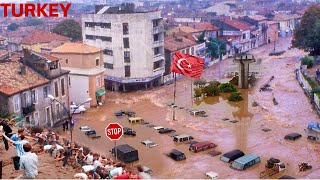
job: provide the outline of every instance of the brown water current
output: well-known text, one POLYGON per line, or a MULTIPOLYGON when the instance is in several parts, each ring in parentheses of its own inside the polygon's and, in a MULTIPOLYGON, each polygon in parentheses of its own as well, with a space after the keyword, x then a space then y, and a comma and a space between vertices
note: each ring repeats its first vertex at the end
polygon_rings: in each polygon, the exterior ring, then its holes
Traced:
MULTIPOLYGON (((128 144, 139 150, 139 159, 138 163, 150 167, 153 171, 152 178, 205 178, 205 173, 209 171, 216 171, 221 178, 259 178, 259 174, 265 167, 266 160, 272 157, 278 158, 288 165, 288 169, 285 174, 301 178, 320 178, 319 145, 307 141, 304 131, 308 121, 319 119, 295 78, 294 70, 299 57, 305 53, 295 49, 287 50, 290 39, 282 39, 277 45, 277 49, 286 49, 287 51, 284 55, 276 57, 266 56, 273 49, 270 44, 251 51, 258 58, 262 58, 261 68, 262 74, 256 85, 248 90, 240 90, 245 100, 238 102, 228 102, 227 94, 217 97, 210 97, 192 102, 190 80, 189 78, 180 79, 177 83, 176 114, 176 120, 172 119, 173 109, 167 105, 173 103, 173 85, 168 85, 150 90, 124 94, 108 92, 106 96, 107 102, 101 107, 89 110, 84 114, 75 116, 78 120, 75 126, 74 135, 75 140, 97 152, 109 155, 109 151, 115 144, 104 135, 104 128, 111 122, 119 122, 122 126, 133 128, 137 133, 137 137, 122 137, 116 144, 128 144), (220 161, 218 156, 212 157, 206 154, 210 151, 191 153, 185 143, 174 143, 171 137, 165 134, 161 135, 155 130, 140 124, 133 125, 128 123, 127 117, 116 117, 112 114, 119 110, 128 110, 135 111, 138 117, 143 117, 145 121, 158 126, 169 127, 175 129, 177 134, 190 134, 198 141, 211 141, 219 146, 215 149, 224 153, 237 148, 247 153, 255 153, 261 156, 262 162, 244 171, 236 171, 229 168, 229 164, 220 161), (178 149, 186 154, 187 160, 177 163, 163 154, 171 149, 178 149), (272 82, 273 93, 279 103, 277 106, 273 105, 271 92, 259 92, 259 87, 270 79, 273 74, 275 78, 272 82), (103 136, 99 139, 91 140, 78 128, 85 125, 96 130, 98 134, 103 136), (283 137, 287 134, 293 132, 301 133, 303 136, 300 140, 292 142, 285 141, 283 137), (189 114, 186 108, 207 111, 208 117, 195 117, 189 114), (304 172, 298 172, 298 165, 302 162, 309 162, 314 169, 304 172), (141 144, 142 140, 152 140, 160 146, 149 148, 141 144), (252 101, 257 101, 261 106, 252 107, 252 101), (271 128, 270 132, 263 132, 261 128, 271 128), (235 123, 229 122, 233 120, 239 121, 235 123), (230 120, 222 120, 226 117, 230 120)), ((218 78, 217 64, 205 70, 203 75, 208 81, 218 78)), ((220 63, 221 70, 227 70, 232 60, 228 59, 220 63)))

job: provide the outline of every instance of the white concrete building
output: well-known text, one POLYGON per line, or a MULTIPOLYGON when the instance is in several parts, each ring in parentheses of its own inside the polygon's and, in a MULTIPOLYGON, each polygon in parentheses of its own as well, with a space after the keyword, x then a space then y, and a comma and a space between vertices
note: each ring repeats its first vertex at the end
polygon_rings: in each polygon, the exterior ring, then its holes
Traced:
POLYGON ((103 54, 105 71, 105 84, 107 88, 117 91, 120 90, 124 91, 134 89, 138 89, 142 87, 146 88, 162 84, 161 80, 165 69, 164 50, 164 32, 163 21, 161 17, 160 11, 148 12, 135 12, 133 7, 109 7, 105 6, 99 10, 96 14, 86 14, 82 16, 83 38, 84 43, 104 50, 103 54))

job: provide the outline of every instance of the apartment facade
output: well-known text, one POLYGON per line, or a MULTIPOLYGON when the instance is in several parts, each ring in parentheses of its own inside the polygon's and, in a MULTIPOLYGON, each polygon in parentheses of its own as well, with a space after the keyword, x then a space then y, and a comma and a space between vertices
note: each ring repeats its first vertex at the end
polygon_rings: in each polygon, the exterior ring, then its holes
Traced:
POLYGON ((1 59, 0 64, 0 117, 7 117, 12 115, 16 115, 20 120, 24 120, 25 125, 32 125, 49 126, 51 119, 51 114, 50 103, 46 95, 47 91, 46 91, 50 81, 43 77, 39 74, 35 72, 30 68, 18 61, 9 59, 1 59))
POLYGON ((83 104, 87 107, 93 107, 105 102, 105 94, 106 92, 104 84, 104 72, 103 55, 102 50, 91 46, 79 43, 66 43, 62 45, 55 48, 51 51, 51 55, 59 58, 62 69, 70 71, 68 83, 69 88, 70 92, 70 101, 79 104, 85 102, 89 98, 93 98, 89 103, 83 104))
POLYGON ((50 106, 45 108, 46 113, 50 113, 50 116, 46 116, 46 121, 51 127, 59 123, 68 117, 69 107, 70 107, 69 94, 68 77, 69 71, 61 69, 59 61, 60 59, 56 57, 45 54, 32 51, 25 49, 24 52, 24 56, 22 60, 22 63, 30 68, 48 80, 50 81, 47 86, 43 88, 44 94, 43 92, 43 97, 46 101, 50 103, 50 106), (52 101, 48 96, 49 94, 53 96, 57 101, 52 101))
POLYGON ((159 85, 162 83, 161 81, 164 71, 165 62, 164 57, 164 32, 163 21, 161 17, 160 11, 146 12, 137 12, 133 9, 127 9, 125 12, 126 7, 107 7, 105 6, 94 14, 86 14, 82 16, 83 40, 85 44, 98 48, 103 49, 104 69, 105 67, 104 77, 107 88, 116 91, 125 91, 133 89, 146 88, 159 85))
POLYGON ((300 16, 296 14, 290 14, 278 13, 274 15, 273 21, 279 22, 279 35, 282 37, 290 36, 293 35, 293 32, 297 25, 298 24, 300 23, 301 16, 300 16))

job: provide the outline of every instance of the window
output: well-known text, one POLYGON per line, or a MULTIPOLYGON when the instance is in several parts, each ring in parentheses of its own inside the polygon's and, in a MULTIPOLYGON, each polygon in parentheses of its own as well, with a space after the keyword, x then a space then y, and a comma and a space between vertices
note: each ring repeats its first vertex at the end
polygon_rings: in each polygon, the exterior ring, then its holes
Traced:
POLYGON ((190 49, 188 47, 186 50, 186 54, 190 54, 190 49))
POLYGON ((129 26, 128 28, 128 23, 123 23, 123 35, 125 35, 129 34, 129 28, 128 30, 129 26))
POLYGON ((43 94, 44 98, 47 98, 48 96, 48 86, 45 86, 43 89, 43 94))
POLYGON ((155 49, 154 47, 154 55, 156 55, 160 54, 160 47, 156 47, 155 49))
POLYGON ((57 102, 56 107, 56 119, 60 119, 60 106, 57 102))
POLYGON ((99 66, 100 62, 99 64, 99 59, 96 59, 96 66, 99 66))
POLYGON ((68 59, 66 59, 66 64, 68 64, 68 59))
POLYGON ((125 77, 130 77, 130 66, 125 66, 125 77))
POLYGON ((56 82, 58 81, 54 82, 55 96, 56 97, 60 96, 59 95, 58 88, 58 82, 56 82))
POLYGON ((194 47, 191 47, 191 54, 194 55, 195 54, 194 49, 194 47))
POLYGON ((15 95, 13 99, 14 103, 14 112, 18 112, 20 109, 20 100, 19 95, 16 95, 16 97, 15 95))
POLYGON ((112 41, 112 37, 100 36, 98 37, 96 37, 102 40, 103 41, 113 42, 112 41))
POLYGON ((154 34, 154 42, 159 41, 159 34, 154 34))
POLYGON ((103 53, 106 55, 113 56, 113 51, 108 49, 104 49, 103 53))
POLYGON ((185 50, 182 50, 182 53, 185 54, 185 50))
POLYGON ((86 39, 93 40, 95 40, 95 36, 91 35, 85 35, 86 39))
POLYGON ((85 27, 94 27, 95 25, 95 23, 93 22, 85 22, 85 27))
POLYGON ((98 76, 96 78, 96 87, 100 87, 101 85, 101 78, 102 77, 98 76))
POLYGON ((29 103, 29 97, 27 93, 23 93, 22 104, 23 107, 27 107, 29 103))
POLYGON ((38 98, 37 91, 36 89, 35 89, 31 91, 31 97, 32 103, 37 103, 38 98))
POLYGON ((104 63, 104 68, 111 69, 113 69, 113 64, 108 63, 104 63))
POLYGON ((106 28, 111 29, 111 23, 100 23, 101 28, 106 28))
POLYGON ((128 62, 126 63, 130 62, 130 51, 124 51, 124 62, 128 62))
POLYGON ((159 26, 159 20, 155 19, 154 21, 153 19, 153 27, 155 27, 159 26))
POLYGON ((65 94, 65 80, 63 77, 61 80, 61 93, 63 97, 65 94))
POLYGON ((164 60, 159 60, 161 61, 154 62, 154 67, 153 68, 154 70, 160 68, 164 66, 164 60))
POLYGON ((124 49, 125 48, 130 48, 129 43, 129 38, 123 38, 124 49))
POLYGON ((246 39, 246 34, 241 35, 243 36, 243 39, 246 39))

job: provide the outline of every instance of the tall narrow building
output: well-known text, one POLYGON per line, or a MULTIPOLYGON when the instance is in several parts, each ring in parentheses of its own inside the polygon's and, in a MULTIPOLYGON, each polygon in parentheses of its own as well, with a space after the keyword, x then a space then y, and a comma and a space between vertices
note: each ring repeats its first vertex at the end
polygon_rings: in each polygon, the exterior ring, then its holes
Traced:
POLYGON ((85 44, 97 47, 103 50, 105 73, 104 72, 105 83, 107 88, 116 91, 122 91, 142 89, 160 85, 162 81, 163 74, 165 70, 164 49, 164 31, 163 20, 159 11, 139 12, 135 11, 134 4, 124 4, 118 7, 98 6, 95 14, 86 14, 82 16, 83 39, 85 44))

